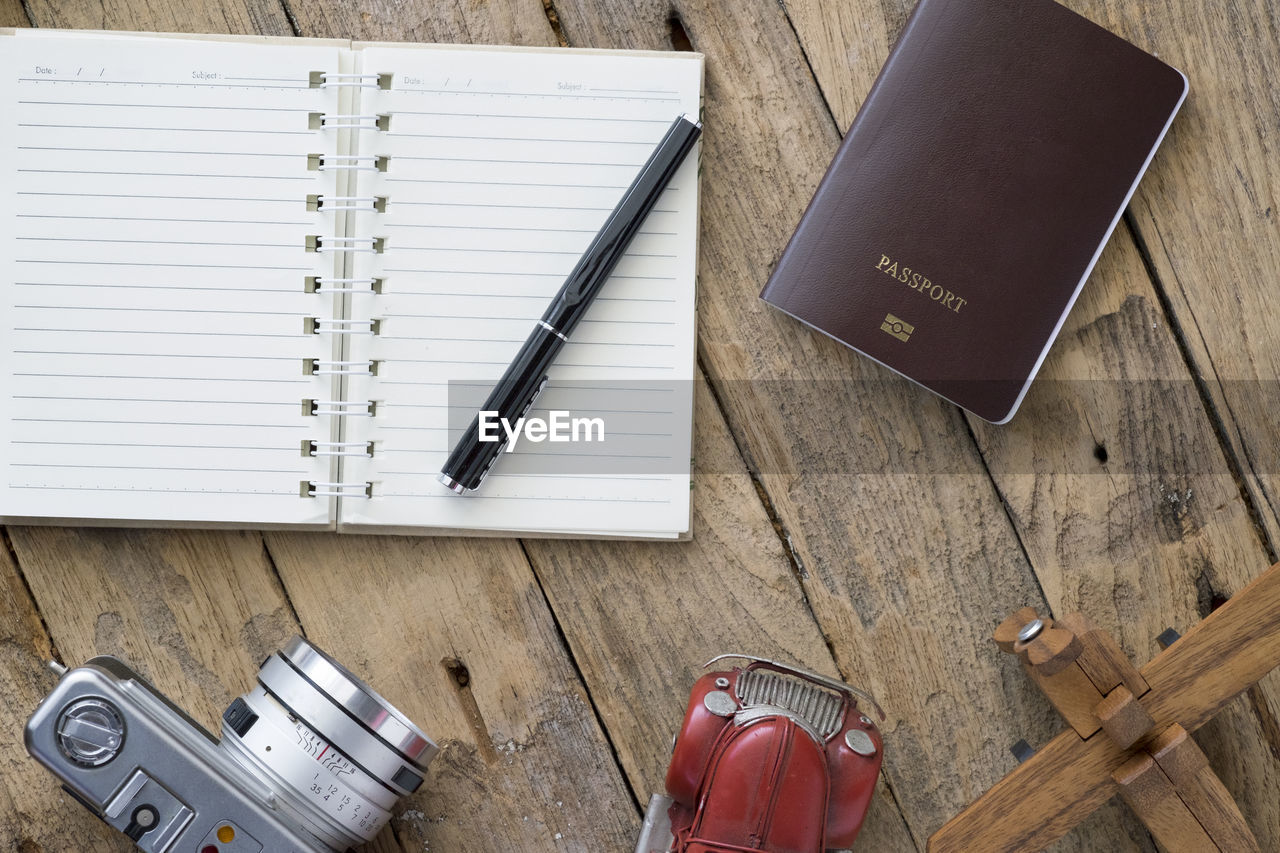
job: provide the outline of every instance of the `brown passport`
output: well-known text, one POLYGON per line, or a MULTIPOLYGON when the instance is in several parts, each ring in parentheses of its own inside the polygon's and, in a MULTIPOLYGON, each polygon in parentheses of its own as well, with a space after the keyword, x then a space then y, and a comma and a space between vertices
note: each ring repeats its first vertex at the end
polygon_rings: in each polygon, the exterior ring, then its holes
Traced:
POLYGON ((776 307, 987 420, 1003 424, 1012 417, 1186 94, 1184 74, 1051 0, 921 0, 874 84, 761 295, 776 307))

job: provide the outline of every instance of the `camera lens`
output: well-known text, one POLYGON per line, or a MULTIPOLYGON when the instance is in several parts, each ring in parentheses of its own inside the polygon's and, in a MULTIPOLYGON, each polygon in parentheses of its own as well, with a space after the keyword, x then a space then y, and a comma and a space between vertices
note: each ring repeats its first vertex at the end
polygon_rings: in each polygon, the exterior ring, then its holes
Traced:
POLYGON ((390 810, 402 796, 413 793, 420 785, 427 765, 439 749, 418 727, 353 674, 306 640, 296 637, 285 648, 268 658, 258 673, 256 688, 235 701, 224 715, 223 745, 239 763, 272 787, 278 803, 293 810, 310 831, 337 851, 370 841, 390 818, 390 810))

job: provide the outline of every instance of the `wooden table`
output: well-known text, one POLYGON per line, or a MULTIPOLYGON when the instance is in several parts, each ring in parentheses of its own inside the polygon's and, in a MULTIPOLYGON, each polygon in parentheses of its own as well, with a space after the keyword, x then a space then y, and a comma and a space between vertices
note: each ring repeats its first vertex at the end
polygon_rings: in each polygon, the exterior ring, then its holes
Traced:
MULTIPOLYGON (((428 780, 371 851, 631 851, 643 802, 661 786, 672 735, 701 662, 722 650, 790 659, 871 689, 890 712, 883 777, 858 850, 919 851, 929 834, 1014 766, 1007 747, 1021 736, 1038 746, 1063 726, 1042 697, 987 637, 1004 614, 1018 606, 1085 610, 1142 663, 1164 627, 1186 628, 1276 560, 1280 536, 1280 230, 1280 34, 1276 5, 1260 0, 1066 0, 1074 8, 1187 71, 1192 94, 1088 284, 1019 416, 1008 427, 987 426, 766 307, 755 298, 909 11, 910 0, 368 0, 356 8, 339 0, 0 0, 0 25, 697 50, 707 56, 701 276, 694 541, 680 544, 9 528, 0 570, 0 848, 24 853, 131 849, 68 799, 22 749, 20 726, 52 681, 41 662, 110 653, 129 659, 206 726, 249 684, 261 659, 299 629, 366 677, 444 745, 428 780)), ((1280 681, 1269 677, 1197 736, 1266 849, 1280 850, 1280 681)), ((1152 851, 1155 845, 1124 808, 1112 804, 1060 843, 1062 851, 1152 851)))

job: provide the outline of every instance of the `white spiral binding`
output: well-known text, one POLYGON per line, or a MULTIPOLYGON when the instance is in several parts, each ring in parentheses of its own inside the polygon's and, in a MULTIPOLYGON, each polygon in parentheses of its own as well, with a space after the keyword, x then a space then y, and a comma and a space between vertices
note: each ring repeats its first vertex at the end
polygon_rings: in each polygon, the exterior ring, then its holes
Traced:
POLYGON ((320 129, 354 129, 381 130, 379 123, 385 119, 385 115, 369 114, 334 114, 320 113, 319 118, 320 129))
POLYGON ((369 88, 376 89, 383 88, 380 83, 384 75, 378 74, 360 74, 319 72, 320 82, 315 88, 334 88, 338 87, 369 88), (372 79, 371 83, 363 82, 372 79))
POLYGON ((322 253, 327 252, 354 252, 375 254, 380 252, 381 238, 330 237, 318 236, 314 242, 314 251, 322 253))
POLYGON ((372 497, 372 482, 352 483, 313 481, 303 481, 302 485, 307 497, 372 497), (360 491, 349 491, 356 488, 360 491))
POLYGON ((331 442, 311 441, 309 455, 313 457, 339 457, 346 456, 371 458, 373 454, 373 442, 331 442), (347 450, 343 448, 361 448, 357 450, 347 450), (337 450, 321 449, 319 448, 338 448, 337 450))
POLYGON ((338 211, 349 210, 358 210, 378 212, 377 203, 386 201, 377 197, 331 196, 320 195, 316 197, 319 206, 326 210, 338 211), (325 206, 330 202, 348 202, 348 204, 325 206))
MULTIPOLYGON (((376 406, 375 401, 356 401, 303 399, 303 410, 316 417, 374 417, 376 406)), ((377 335, 379 321, 313 317, 306 319, 307 331, 316 334, 353 335, 358 334, 377 335)), ((348 483, 308 480, 301 483, 301 495, 309 497, 372 497, 373 482, 348 483)), ((308 249, 318 252, 346 252, 377 253, 381 251, 382 238, 324 237, 308 238, 308 249)), ((320 171, 385 171, 386 157, 377 155, 330 155, 321 158, 315 167, 320 171)), ((309 441, 303 451, 314 457, 373 457, 374 442, 334 441, 309 441)), ((378 74, 339 74, 320 72, 318 84, 314 74, 312 84, 318 88, 344 87, 377 89, 390 87, 390 76, 378 74)), ((314 284, 315 292, 334 293, 376 293, 380 281, 375 278, 317 277, 307 281, 314 284)), ((317 125, 323 129, 385 129, 388 116, 320 113, 317 125)), ((319 195, 314 197, 316 208, 335 211, 360 210, 379 212, 386 199, 373 197, 319 195)), ((374 375, 376 362, 312 359, 311 375, 374 375)), ((318 114, 312 114, 313 127, 318 114)))
POLYGON ((313 334, 360 335, 376 335, 378 331, 379 320, 356 320, 332 318, 307 318, 309 331, 313 334), (323 324, 329 324, 328 328, 323 324))
POLYGON ((311 416, 324 417, 372 417, 374 413, 374 403, 370 401, 346 401, 304 400, 311 416), (353 410, 349 407, 361 407, 353 410))
POLYGON ((378 292, 373 287, 378 284, 378 278, 330 278, 321 276, 315 278, 316 292, 331 293, 365 293, 374 294, 378 292), (332 284, 342 284, 346 285, 365 284, 369 287, 331 287, 332 284))
POLYGON ((318 171, 332 171, 336 170, 357 171, 385 171, 387 159, 384 155, 321 155, 319 159, 318 171), (332 161, 345 161, 343 162, 330 162, 332 161))
POLYGON ((358 361, 329 361, 313 358, 311 375, 374 376, 374 361, 370 360, 358 361), (356 368, 360 367, 364 369, 330 369, 334 368, 348 368, 346 367, 356 368))

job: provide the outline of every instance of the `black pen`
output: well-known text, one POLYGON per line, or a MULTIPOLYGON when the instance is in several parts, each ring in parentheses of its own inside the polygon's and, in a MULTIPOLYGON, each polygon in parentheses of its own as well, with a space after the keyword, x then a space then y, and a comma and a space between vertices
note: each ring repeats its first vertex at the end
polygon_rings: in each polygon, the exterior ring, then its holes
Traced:
MULTIPOLYGON (((702 124, 682 115, 674 121, 585 252, 485 402, 480 410, 494 413, 513 424, 529 410, 547 382, 547 372, 579 322, 628 247, 658 199, 700 135, 702 124)), ((477 489, 505 446, 506 440, 480 441, 478 412, 446 460, 437 479, 456 494, 477 489)))

